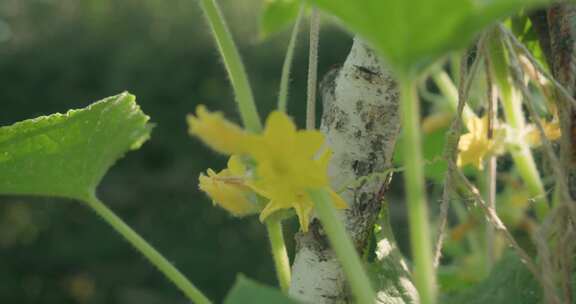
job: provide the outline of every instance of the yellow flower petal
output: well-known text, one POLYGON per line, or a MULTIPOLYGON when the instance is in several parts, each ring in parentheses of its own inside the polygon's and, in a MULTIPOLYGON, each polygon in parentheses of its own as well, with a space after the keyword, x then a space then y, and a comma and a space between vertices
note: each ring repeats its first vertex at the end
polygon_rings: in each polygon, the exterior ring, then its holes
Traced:
POLYGON ((285 113, 277 111, 273 111, 268 117, 266 121, 266 126, 264 131, 264 135, 268 141, 277 141, 283 145, 287 139, 292 140, 296 132, 296 127, 290 118, 285 113))
POLYGON ((253 136, 252 141, 250 145, 251 149, 247 153, 253 157, 258 162, 275 159, 275 160, 282 159, 291 158, 290 155, 293 155, 296 131, 296 127, 290 118, 284 113, 276 111, 270 114, 266 121, 265 128, 262 134, 253 136))
POLYGON ((324 136, 321 132, 314 130, 305 130, 297 132, 295 141, 295 145, 302 155, 308 158, 314 158, 321 147, 324 143, 324 136))
POLYGON ((306 233, 308 230, 310 219, 311 214, 313 209, 313 206, 311 202, 307 202, 302 201, 294 203, 294 208, 298 217, 301 230, 306 233))
MULTIPOLYGON (((211 196, 218 204, 234 213, 241 213, 248 205, 237 195, 248 188, 248 193, 257 193, 269 201, 260 214, 260 220, 264 221, 277 210, 294 208, 303 231, 308 229, 310 215, 314 206, 306 191, 312 188, 328 187, 328 166, 332 154, 327 148, 319 155, 324 144, 324 137, 321 132, 308 130, 298 131, 290 118, 282 112, 272 112, 267 120, 262 134, 248 134, 237 126, 225 120, 220 113, 209 113, 202 107, 198 107, 197 117, 189 117, 191 133, 195 134, 217 151, 228 154, 242 154, 253 159, 256 165, 254 174, 249 174, 240 156, 232 156, 228 163, 228 168, 217 174, 208 169, 208 176, 200 176, 201 188, 211 196)), ((335 207, 346 208, 346 203, 332 190, 331 194, 335 207)))
POLYGON ((470 133, 476 135, 474 136, 478 136, 483 133, 487 134, 484 127, 486 120, 486 126, 487 124, 487 116, 485 116, 480 118, 474 117, 466 121, 465 124, 469 132, 470 133))
POLYGON ((334 205, 337 209, 344 209, 348 208, 348 206, 346 202, 340 197, 341 196, 331 189, 329 190, 329 194, 334 205))
POLYGON ((251 143, 249 134, 236 125, 226 120, 220 112, 209 112, 203 105, 199 105, 196 112, 196 116, 192 115, 188 115, 187 119, 189 126, 189 133, 198 137, 209 146, 216 151, 225 154, 244 154, 249 148, 251 143))
POLYGON ((302 185, 302 187, 315 188, 320 188, 328 186, 329 181, 327 172, 329 163, 332 156, 332 151, 329 149, 325 149, 319 156, 319 157, 312 162, 305 162, 305 165, 298 171, 302 173, 298 180, 302 185), (323 172, 323 174, 318 174, 318 172, 323 172))
POLYGON ((271 200, 261 212, 259 218, 260 221, 263 222, 272 214, 277 211, 283 209, 287 209, 291 207, 290 204, 283 203, 279 201, 271 200))
MULTIPOLYGON (((544 132, 546 136, 550 141, 554 141, 560 138, 561 134, 561 130, 558 121, 554 121, 552 122, 543 122, 542 125, 544 132)), ((530 146, 536 147, 542 144, 540 133, 536 126, 530 126, 530 130, 527 135, 527 140, 530 146)))
MULTIPOLYGON (((245 176, 233 174, 231 169, 225 169, 218 173, 216 173, 211 169, 207 169, 207 176, 202 173, 199 177, 199 188, 207 194, 212 199, 214 204, 216 204, 223 208, 235 216, 242 216, 254 213, 258 211, 255 205, 249 200, 249 196, 254 192, 245 184, 244 177, 245 176)), ((235 161, 232 157, 229 163, 234 163, 235 161)))
POLYGON ((246 172, 246 168, 240 156, 238 155, 232 155, 229 159, 227 164, 228 168, 233 175, 243 176, 246 172))
POLYGON ((488 121, 487 116, 480 118, 474 118, 467 121, 466 124, 469 132, 461 136, 458 146, 458 150, 459 150, 457 162, 458 166, 464 166, 468 164, 471 164, 480 170, 483 170, 483 161, 486 156, 494 152, 495 142, 493 139, 488 139, 487 135, 488 131, 488 121))
POLYGON ((328 149, 325 149, 318 158, 318 160, 317 161, 321 169, 326 170, 328 170, 328 166, 333 154, 332 150, 328 149))

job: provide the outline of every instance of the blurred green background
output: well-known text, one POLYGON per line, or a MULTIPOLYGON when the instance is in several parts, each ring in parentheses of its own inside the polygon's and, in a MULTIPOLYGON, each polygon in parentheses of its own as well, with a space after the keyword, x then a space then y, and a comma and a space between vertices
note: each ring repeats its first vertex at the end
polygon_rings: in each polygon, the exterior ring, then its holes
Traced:
MULTIPOLYGON (((208 167, 219 168, 225 165, 225 158, 214 153, 186 133, 185 115, 193 111, 198 103, 207 104, 209 108, 222 110, 232 119, 238 120, 230 87, 196 0, 0 0, 0 126, 24 119, 85 106, 94 101, 127 90, 136 95, 140 105, 156 125, 151 139, 139 151, 131 152, 109 172, 99 190, 101 198, 172 261, 211 298, 220 302, 240 271, 253 279, 275 285, 273 269, 264 228, 256 218, 236 219, 212 205, 196 187, 197 175, 208 167)), ((183 296, 118 235, 88 209, 78 203, 42 198, 0 197, 0 303, 186 303, 183 296)), ((258 41, 258 16, 261 0, 220 0, 245 60, 262 115, 274 108, 281 66, 289 33, 283 33, 265 41, 258 41)), ((290 110, 302 127, 304 113, 307 35, 302 31, 294 65, 290 110)), ((328 26, 321 36, 320 76, 345 58, 351 42, 349 35, 328 26)), ((288 232, 294 232, 297 226, 292 223, 288 232)))

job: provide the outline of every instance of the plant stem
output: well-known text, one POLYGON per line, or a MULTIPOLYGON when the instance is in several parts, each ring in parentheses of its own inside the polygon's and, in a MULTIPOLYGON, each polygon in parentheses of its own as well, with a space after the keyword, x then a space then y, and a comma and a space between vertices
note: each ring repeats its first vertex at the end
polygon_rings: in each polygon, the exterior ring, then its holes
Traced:
MULTIPOLYGON (((459 99, 458 94, 458 89, 449 74, 441 69, 437 69, 431 73, 431 78, 433 79, 439 90, 448 102, 450 109, 458 114, 458 107, 459 99)), ((466 233, 466 237, 472 252, 481 252, 480 236, 476 231, 473 231, 466 233)), ((452 203, 453 208, 458 218, 459 222, 464 223, 469 220, 467 215, 468 213, 463 205, 461 200, 453 200, 452 203)), ((470 121, 477 119, 479 119, 472 109, 465 103, 463 106, 461 116, 461 122, 465 124, 470 121)), ((461 79, 461 69, 455 67, 461 67, 461 56, 453 56, 451 63, 453 67, 452 70, 455 79, 461 79)), ((451 178, 450 183, 454 182, 451 178)))
POLYGON ((543 220, 549 212, 549 208, 545 190, 540 178, 540 174, 537 167, 530 149, 527 144, 523 144, 515 150, 511 151, 512 158, 520 175, 526 184, 529 194, 534 200, 534 206, 538 219, 543 220))
POLYGON ((309 54, 308 72, 307 91, 307 101, 306 124, 306 129, 315 129, 316 104, 317 80, 318 51, 319 41, 320 21, 318 9, 313 8, 310 18, 309 54))
POLYGON ((530 195, 535 201, 534 206, 537 217, 542 221, 549 210, 548 202, 543 184, 541 180, 539 172, 528 144, 523 138, 522 133, 526 128, 524 114, 522 107, 522 103, 520 93, 516 92, 510 82, 510 77, 508 69, 508 61, 505 55, 505 50, 502 44, 502 38, 498 31, 493 31, 488 41, 488 52, 490 64, 490 71, 493 75, 494 83, 498 88, 506 122, 514 130, 518 133, 518 144, 510 149, 511 156, 519 173, 526 185, 530 195))
MULTIPOLYGON (((529 146, 522 136, 519 136, 518 144, 510 150, 511 156, 520 175, 524 181, 531 197, 533 197, 535 202, 534 205, 537 217, 542 221, 549 211, 548 202, 543 184, 541 180, 540 175, 529 146)), ((524 115, 521 103, 520 96, 514 92, 507 79, 502 79, 498 84, 500 88, 502 104, 506 121, 515 131, 519 133, 526 129, 524 115)))
POLYGON ((375 294, 372 285, 364 269, 359 256, 337 212, 333 206, 331 199, 326 190, 317 189, 308 191, 314 203, 315 209, 330 242, 339 260, 346 275, 357 304, 373 304, 375 301, 375 294))
MULTIPOLYGON (((456 111, 458 102, 458 90, 449 75, 443 70, 438 69, 431 74, 431 78, 433 79, 439 90, 446 98, 452 111, 456 111)), ((478 117, 476 115, 467 104, 465 104, 463 110, 462 115, 462 119, 464 123, 465 123, 474 119, 478 117)))
POLYGON ((211 304, 211 301, 199 290, 176 268, 160 253, 154 248, 111 210, 97 198, 94 197, 87 200, 88 205, 141 253, 171 281, 192 301, 197 304, 211 304))
POLYGON ((431 241, 429 233, 430 229, 424 183, 422 149, 421 144, 421 133, 419 100, 416 91, 416 82, 410 78, 400 79, 400 101, 401 123, 405 139, 403 143, 404 163, 405 170, 404 175, 409 218, 411 249, 415 267, 414 272, 415 284, 420 296, 421 304, 431 304, 436 303, 436 288, 431 241))
MULTIPOLYGON (((486 53, 484 57, 485 75, 487 89, 486 94, 486 98, 488 111, 487 115, 488 119, 488 123, 487 138, 493 141, 495 130, 497 127, 498 113, 497 98, 493 78, 491 72, 491 65, 488 47, 483 43, 483 51, 486 53)), ((497 176, 497 155, 491 155, 488 160, 488 163, 486 175, 486 192, 484 193, 488 208, 496 210, 496 198, 497 186, 496 182, 497 176)), ((495 247, 495 228, 486 221, 485 232, 486 254, 485 258, 487 271, 491 270, 494 264, 496 256, 495 247)))
POLYGON ((222 14, 215 0, 201 0, 201 7, 207 19, 215 39, 233 88, 243 124, 247 130, 257 133, 261 131, 262 127, 255 103, 251 87, 243 64, 239 53, 225 22, 222 14))
POLYGON ((290 264, 285 244, 281 220, 275 219, 269 219, 266 223, 272 254, 274 260, 278 282, 283 292, 288 293, 291 281, 290 264))
MULTIPOLYGON (((496 182, 497 166, 496 157, 492 156, 489 160, 487 174, 487 182, 488 186, 487 191, 487 203, 490 208, 496 209, 496 182)), ((495 232, 492 226, 491 227, 488 223, 486 228, 487 250, 487 255, 490 267, 491 268, 496 260, 495 259, 495 232)))
MULTIPOLYGON (((530 196, 535 198, 535 207, 538 218, 541 219, 548 213, 548 203, 541 178, 530 149, 527 143, 523 143, 516 147, 509 150, 519 174, 525 183, 530 194, 530 196)), ((525 130, 524 116, 521 107, 515 106, 511 99, 514 98, 509 91, 510 87, 503 87, 509 85, 505 83, 496 74, 495 81, 499 88, 506 121, 509 124, 516 130, 525 130)), ((457 102, 457 96, 456 89, 452 81, 444 71, 433 72, 432 77, 442 93, 450 103, 451 107, 455 109, 457 102)), ((464 110, 462 117, 465 122, 477 116, 467 107, 464 110)), ((494 56, 489 59, 493 60, 494 56)))
POLYGON ((287 112, 287 106, 289 87, 290 76, 291 68, 293 60, 296 43, 302 17, 304 14, 304 6, 302 6, 299 12, 292 31, 282 69, 280 84, 278 104, 278 110, 282 112, 287 112))
MULTIPOLYGON (((544 187, 540 178, 540 173, 532 155, 532 152, 526 141, 520 140, 517 147, 510 150, 514 163, 518 172, 526 184, 530 196, 534 198, 534 206, 538 219, 543 220, 549 210, 548 201, 544 187)), ((502 99, 502 106, 506 120, 515 131, 520 132, 526 129, 524 118, 524 114, 519 96, 514 95, 511 91, 511 87, 507 84, 501 83, 502 99)))

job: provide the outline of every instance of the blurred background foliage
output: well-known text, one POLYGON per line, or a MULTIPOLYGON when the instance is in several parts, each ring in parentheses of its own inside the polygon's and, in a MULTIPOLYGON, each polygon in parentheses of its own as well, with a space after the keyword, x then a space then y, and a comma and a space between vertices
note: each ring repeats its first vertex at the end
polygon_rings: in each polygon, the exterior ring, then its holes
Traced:
MULTIPOLYGON (((86 106, 92 102, 126 90, 136 95, 138 102, 156 125, 151 138, 140 150, 130 153, 108 172, 99 190, 99 197, 179 267, 200 289, 217 302, 221 301, 238 273, 271 285, 276 285, 264 227, 256 217, 237 219, 216 207, 197 188, 197 176, 208 167, 219 169, 225 166, 226 159, 187 135, 185 116, 202 103, 212 110, 222 110, 231 120, 239 121, 231 90, 214 44, 195 0, 0 0, 0 125, 7 125, 20 120, 86 106)), ((186 303, 183 296, 157 271, 91 211, 68 201, 42 198, 0 197, 0 303, 186 303)), ((260 14, 265 0, 219 0, 245 61, 262 118, 275 107, 281 67, 289 36, 287 31, 262 39, 267 33, 259 32, 260 14)), ((465 199, 452 205, 451 228, 445 245, 443 265, 439 270, 439 283, 443 292, 458 291, 474 285, 489 274, 481 239, 485 231, 483 215, 465 199)), ((507 155, 499 157, 498 212, 523 246, 529 247, 530 217, 527 212, 531 199, 507 155)), ((445 133, 452 117, 447 101, 423 102, 424 121, 439 117, 433 128, 424 129, 427 184, 432 215, 436 215, 446 165, 437 159, 442 155, 445 133)), ((303 126, 307 64, 307 31, 302 29, 296 51, 288 110, 299 126, 303 126)), ((319 76, 342 63, 351 45, 351 36, 332 26, 324 26, 320 41, 319 76)), ((403 199, 402 176, 395 174, 387 199, 391 202, 392 226, 402 251, 410 257, 403 199)), ((286 232, 289 250, 292 254, 297 223, 291 221, 286 232)), ((485 87, 480 80, 473 88, 472 101, 482 99, 485 87)), ((466 170, 482 187, 482 171, 466 170)), ((437 93, 436 87, 430 81, 422 83, 433 93, 437 93)), ((471 103, 477 112, 482 112, 482 102, 471 103)), ((272 26, 287 28, 279 18, 272 26)), ((505 248, 501 239, 496 239, 496 247, 505 248)), ((537 162, 541 161, 540 152, 535 150, 537 162)))
MULTIPOLYGON (((138 151, 130 153, 111 170, 98 191, 102 199, 173 262, 213 299, 219 302, 230 287, 238 272, 265 283, 276 284, 264 228, 256 218, 236 219, 212 205, 197 188, 197 175, 208 167, 219 168, 225 166, 225 158, 214 153, 187 135, 185 116, 200 103, 225 112, 228 117, 238 120, 230 88, 216 50, 195 0, 0 0, 0 125, 7 125, 24 119, 85 106, 94 101, 127 90, 136 95, 140 105, 156 125, 151 140, 138 151)), ((184 297, 160 274, 110 228, 86 208, 68 201, 40 198, 0 197, 0 303, 185 303, 184 297)), ((275 105, 280 71, 289 33, 285 32, 263 41, 258 39, 258 16, 262 0, 221 0, 221 4, 244 57, 262 114, 268 113, 275 105)), ((302 126, 304 109, 307 35, 303 30, 296 54, 289 111, 302 126)), ((321 36, 320 76, 345 58, 351 40, 347 34, 328 27, 321 36)), ((292 223, 287 233, 294 233, 297 226, 292 223)))

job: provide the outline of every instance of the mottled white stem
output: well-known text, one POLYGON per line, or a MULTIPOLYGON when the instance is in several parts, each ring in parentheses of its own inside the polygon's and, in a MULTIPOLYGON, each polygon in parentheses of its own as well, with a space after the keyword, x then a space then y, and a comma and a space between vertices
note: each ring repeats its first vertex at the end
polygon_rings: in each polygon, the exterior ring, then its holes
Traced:
MULTIPOLYGON (((396 139, 399 132, 398 97, 398 88, 389 71, 383 68, 375 53, 368 48, 361 40, 355 39, 349 55, 344 65, 340 69, 329 72, 320 86, 323 102, 323 112, 321 128, 326 135, 327 143, 334 153, 329 169, 333 189, 346 189, 340 194, 348 202, 349 208, 341 213, 341 217, 359 253, 368 250, 367 244, 382 206, 387 183, 386 176, 382 174, 390 165, 396 139), (357 181, 364 177, 368 177, 358 185, 357 181)), ((352 299, 342 270, 318 220, 314 219, 308 233, 297 234, 297 250, 292 270, 293 275, 289 294, 305 303, 350 303, 352 299)), ((382 269, 377 269, 377 281, 374 286, 378 290, 378 303, 412 303, 415 291, 394 241, 386 231, 377 244, 378 249, 376 263, 382 269)), ((384 230, 389 230, 387 213, 385 220, 384 230)))

